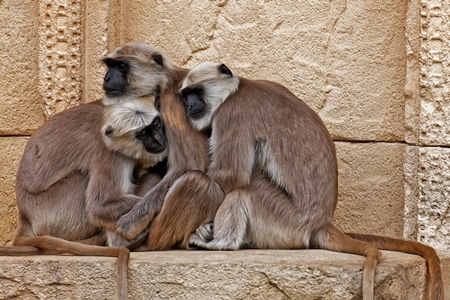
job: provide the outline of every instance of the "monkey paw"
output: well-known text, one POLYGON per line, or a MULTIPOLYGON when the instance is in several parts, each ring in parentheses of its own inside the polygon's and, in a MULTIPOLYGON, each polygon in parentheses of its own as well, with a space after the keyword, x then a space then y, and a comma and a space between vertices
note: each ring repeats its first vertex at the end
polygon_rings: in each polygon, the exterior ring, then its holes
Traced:
POLYGON ((189 238, 189 242, 187 248, 190 249, 207 249, 207 242, 203 241, 196 233, 192 233, 189 238))
POLYGON ((211 222, 209 223, 203 224, 197 228, 196 232, 195 232, 198 237, 202 240, 207 243, 211 241, 213 238, 214 230, 214 226, 213 222, 211 222))
POLYGON ((203 224, 197 228, 196 232, 190 235, 188 247, 190 249, 200 249, 207 248, 207 244, 213 239, 214 224, 211 222, 209 223, 203 224))
POLYGON ((147 227, 147 223, 143 220, 135 220, 134 216, 132 214, 128 213, 119 218, 119 219, 117 223, 117 227, 116 232, 123 237, 129 240, 133 240, 135 238, 144 231, 145 231, 147 227))

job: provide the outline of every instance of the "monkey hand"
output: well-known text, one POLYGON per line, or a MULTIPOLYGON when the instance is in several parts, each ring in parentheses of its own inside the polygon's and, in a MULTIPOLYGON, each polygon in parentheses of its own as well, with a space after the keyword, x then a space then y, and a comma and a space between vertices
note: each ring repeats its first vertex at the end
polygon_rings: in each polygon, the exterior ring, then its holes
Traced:
POLYGON ((134 216, 131 211, 121 217, 120 217, 117 223, 116 233, 125 238, 125 239, 132 240, 135 238, 147 228, 148 223, 141 219, 136 220, 134 216))
POLYGON ((131 240, 135 238, 144 231, 146 230, 149 224, 154 218, 156 216, 156 212, 153 211, 147 212, 144 215, 138 210, 136 205, 133 209, 119 218, 117 225, 116 232, 121 236, 129 240, 131 240))

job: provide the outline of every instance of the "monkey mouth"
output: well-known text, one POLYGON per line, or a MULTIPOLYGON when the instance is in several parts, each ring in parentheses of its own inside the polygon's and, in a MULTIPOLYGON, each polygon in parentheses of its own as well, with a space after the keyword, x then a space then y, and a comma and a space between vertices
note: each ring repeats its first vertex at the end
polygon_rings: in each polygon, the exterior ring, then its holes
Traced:
POLYGON ((106 96, 113 98, 115 97, 119 97, 125 94, 123 93, 125 92, 118 90, 110 90, 106 91, 105 89, 105 92, 106 96))
POLYGON ((145 150, 150 153, 155 154, 159 154, 165 151, 166 147, 165 145, 159 146, 146 146, 144 145, 145 150))

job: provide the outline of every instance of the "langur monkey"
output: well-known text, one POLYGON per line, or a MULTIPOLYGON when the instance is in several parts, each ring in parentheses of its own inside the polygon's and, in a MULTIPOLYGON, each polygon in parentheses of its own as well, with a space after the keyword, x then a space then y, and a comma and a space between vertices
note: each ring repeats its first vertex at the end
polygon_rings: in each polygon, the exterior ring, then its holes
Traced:
MULTIPOLYGON (((204 175, 209 163, 208 139, 207 135, 192 128, 187 117, 184 104, 178 93, 183 79, 189 71, 172 65, 165 55, 162 55, 160 60, 167 78, 160 86, 160 96, 157 102, 165 128, 169 152, 168 157, 168 171, 159 183, 145 195, 131 210, 119 219, 117 229, 119 234, 129 239, 133 239, 150 226, 148 240, 136 251, 159 250, 164 250, 176 248, 187 248, 190 234, 196 230, 206 220, 212 221, 215 213, 223 197, 223 193, 218 185, 211 181, 204 175), (191 196, 200 193, 207 195, 204 199, 196 199, 191 196), (217 200, 210 201, 209 197, 217 200), (203 186, 204 181, 209 183, 203 186)), ((131 51, 126 44, 122 49, 118 49, 116 53, 124 54, 131 51)), ((127 69, 119 66, 118 69, 127 69)))
POLYGON ((137 190, 132 182, 135 164, 145 168, 153 165, 167 155, 165 137, 159 115, 154 106, 159 94, 160 85, 167 84, 160 51, 144 44, 134 43, 124 50, 122 46, 103 59, 108 68, 104 81, 104 105, 99 101, 83 105, 61 112, 45 123, 33 134, 27 144, 17 173, 16 192, 19 215, 19 227, 14 242, 14 246, 34 246, 42 250, 29 247, 1 247, 0 255, 22 254, 47 254, 66 253, 81 255, 117 256, 119 299, 126 299, 126 279, 129 250, 121 247, 99 247, 105 245, 134 247, 134 243, 126 242, 115 233, 116 219, 130 210, 143 194, 159 181, 152 173, 146 174, 136 180, 139 185, 137 190), (120 123, 120 113, 130 113, 128 122, 120 123), (137 98, 141 104, 120 104, 131 102, 137 98))
MULTIPOLYGON (((327 130, 319 116, 309 107, 284 87, 273 82, 260 80, 249 80, 238 76, 222 63, 206 62, 193 68, 184 79, 180 93, 185 101, 186 110, 194 128, 200 131, 210 128, 211 163, 206 175, 221 187, 225 195, 212 223, 202 225, 190 238, 191 246, 216 250, 232 250, 244 248, 270 248, 274 249, 317 248, 355 254, 365 255, 363 282, 363 296, 365 300, 373 299, 374 274, 380 254, 379 249, 394 250, 422 255, 427 260, 431 284, 431 300, 443 300, 443 287, 439 259, 434 249, 419 243, 384 237, 356 234, 345 234, 333 224, 332 220, 337 201, 337 163, 334 145, 327 130)), ((201 198, 206 196, 199 194, 193 198, 201 198)))

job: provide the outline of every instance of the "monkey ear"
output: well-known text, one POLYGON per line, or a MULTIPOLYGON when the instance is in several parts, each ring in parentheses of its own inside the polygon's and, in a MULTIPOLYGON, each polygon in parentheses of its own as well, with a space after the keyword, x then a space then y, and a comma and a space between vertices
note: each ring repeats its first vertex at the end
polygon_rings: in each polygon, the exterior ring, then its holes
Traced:
POLYGON ((111 125, 108 125, 105 130, 104 133, 104 135, 108 137, 112 136, 112 135, 114 131, 114 130, 111 125))
POLYGON ((222 65, 219 65, 218 69, 221 74, 227 75, 231 77, 233 77, 231 70, 224 64, 220 64, 222 65))
POLYGON ((155 62, 159 65, 163 67, 164 67, 164 64, 162 55, 158 54, 154 54, 152 57, 155 62))

